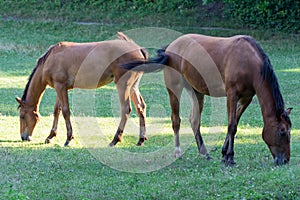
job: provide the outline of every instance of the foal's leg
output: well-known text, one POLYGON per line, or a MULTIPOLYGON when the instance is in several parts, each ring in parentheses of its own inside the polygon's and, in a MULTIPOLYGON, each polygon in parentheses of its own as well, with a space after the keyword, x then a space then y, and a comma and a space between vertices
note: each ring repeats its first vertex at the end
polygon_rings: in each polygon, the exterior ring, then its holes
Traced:
POLYGON ((146 125, 145 127, 146 121, 146 104, 143 99, 143 98, 140 93, 138 88, 141 77, 133 84, 133 85, 130 92, 131 94, 131 100, 132 100, 135 107, 137 113, 139 117, 139 121, 140 129, 139 140, 137 144, 137 146, 141 146, 147 138, 146 133, 146 125))
POLYGON ((238 98, 235 92, 231 90, 227 90, 227 102, 228 122, 228 130, 224 144, 222 148, 222 156, 223 154, 222 160, 225 164, 230 166, 235 165, 234 156, 234 138, 237 131, 237 108, 238 98))
POLYGON ((169 96, 170 105, 172 110, 171 118, 172 122, 172 127, 174 132, 175 146, 175 151, 174 153, 176 158, 180 158, 182 156, 180 146, 179 136, 180 124, 181 120, 179 115, 180 107, 180 98, 182 93, 183 87, 183 77, 176 71, 172 69, 168 68, 167 67, 164 71, 164 76, 167 89, 169 96))
POLYGON ((253 96, 250 97, 242 98, 238 101, 239 103, 236 111, 237 115, 237 123, 238 125, 241 116, 251 102, 253 97, 253 96))
POLYGON ((117 84, 117 87, 119 98, 121 110, 121 119, 118 128, 114 137, 112 141, 109 145, 110 147, 114 146, 119 142, 121 142, 122 138, 123 130, 124 132, 125 125, 129 117, 129 115, 132 109, 131 110, 130 99, 130 85, 128 85, 127 81, 123 81, 119 80, 117 84))
MULTIPOLYGON (((172 122, 172 127, 174 132, 175 146, 175 151, 174 153, 176 158, 180 158, 182 156, 180 147, 179 132, 180 128, 180 124, 181 120, 179 115, 180 107, 180 96, 177 96, 174 92, 174 91, 168 88, 167 89, 169 95, 171 108, 172 110, 171 118, 172 122)), ((181 96, 182 90, 181 88, 181 91, 176 91, 179 92, 181 96)))
POLYGON ((59 101, 58 97, 56 97, 56 102, 54 108, 54 118, 52 128, 50 133, 48 137, 46 138, 45 143, 50 143, 52 138, 56 136, 57 135, 57 131, 58 121, 61 110, 60 102, 59 101))
POLYGON ((192 108, 190 118, 191 127, 192 127, 195 137, 198 149, 199 155, 203 154, 206 158, 207 159, 211 159, 210 155, 208 153, 201 135, 200 129, 201 121, 201 114, 203 109, 204 103, 204 95, 194 90, 193 90, 191 95, 193 100, 192 108))
MULTIPOLYGON (((228 127, 228 131, 222 150, 223 157, 221 161, 229 165, 234 165, 235 163, 233 157, 234 159, 234 153, 233 148, 234 144, 234 137, 236 133, 237 129, 237 126, 241 116, 246 109, 248 107, 252 100, 253 96, 249 97, 245 97, 238 100, 238 106, 237 106, 233 103, 228 103, 229 99, 227 96, 227 105, 229 105, 235 107, 235 108, 230 109, 232 111, 229 111, 228 107, 228 120, 229 118, 228 127), (235 121, 234 119, 234 114, 230 114, 229 112, 236 113, 235 114, 235 121), (234 112, 234 109, 236 109, 236 111, 234 112)), ((237 98, 232 98, 235 99, 237 98)))
POLYGON ((67 139, 64 145, 67 146, 69 146, 69 142, 74 138, 73 134, 72 127, 70 119, 70 112, 68 98, 68 94, 67 89, 64 85, 58 84, 54 86, 57 94, 57 99, 58 97, 61 107, 62 113, 64 117, 66 125, 67 133, 67 139))

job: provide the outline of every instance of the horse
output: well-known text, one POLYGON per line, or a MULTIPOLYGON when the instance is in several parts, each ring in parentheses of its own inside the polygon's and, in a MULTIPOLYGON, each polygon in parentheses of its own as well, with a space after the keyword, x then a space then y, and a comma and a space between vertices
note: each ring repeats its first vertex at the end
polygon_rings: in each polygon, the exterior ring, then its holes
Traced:
POLYGON ((145 61, 148 56, 147 51, 139 46, 132 40, 128 38, 125 34, 118 32, 118 38, 113 40, 85 43, 60 42, 50 47, 38 60, 36 66, 33 70, 26 85, 22 98, 16 97, 16 101, 18 102, 20 111, 20 134, 22 140, 32 140, 32 133, 39 119, 39 105, 44 92, 47 85, 55 89, 57 95, 54 110, 54 118, 52 128, 48 137, 46 138, 45 143, 50 143, 52 138, 57 135, 57 126, 60 113, 62 112, 65 121, 67 132, 67 139, 64 145, 68 146, 70 142, 74 137, 70 117, 70 111, 68 97, 68 90, 75 88, 88 89, 95 89, 114 81, 117 89, 119 98, 121 119, 117 130, 114 137, 109 146, 113 146, 122 140, 122 135, 127 120, 132 109, 130 102, 132 100, 139 117, 140 133, 140 137, 137 145, 142 145, 147 138, 145 126, 146 114, 146 105, 143 98, 140 93, 138 87, 143 72, 128 72, 118 66, 121 63, 128 62, 134 60, 141 61, 145 61))
POLYGON ((166 47, 157 51, 157 58, 150 58, 145 62, 136 61, 122 65, 121 67, 128 70, 151 72, 164 69, 164 77, 169 97, 172 112, 171 117, 175 140, 175 157, 181 157, 179 137, 180 121, 179 113, 180 103, 180 98, 183 88, 190 88, 193 94, 193 105, 190 117, 191 126, 195 136, 199 154, 204 154, 208 160, 210 158, 202 138, 200 130, 201 120, 201 113, 203 108, 205 95, 216 97, 226 96, 228 121, 227 133, 222 150, 222 162, 226 165, 232 166, 236 164, 234 160, 234 141, 239 121, 243 113, 251 102, 254 95, 257 96, 261 109, 264 125, 262 132, 262 138, 267 145, 273 157, 275 165, 280 165, 288 163, 290 159, 290 139, 291 121, 289 117, 292 108, 284 109, 284 101, 280 89, 278 81, 268 56, 264 52, 260 45, 251 36, 241 35, 229 37, 215 37, 196 34, 187 34, 178 38, 172 42, 166 47))

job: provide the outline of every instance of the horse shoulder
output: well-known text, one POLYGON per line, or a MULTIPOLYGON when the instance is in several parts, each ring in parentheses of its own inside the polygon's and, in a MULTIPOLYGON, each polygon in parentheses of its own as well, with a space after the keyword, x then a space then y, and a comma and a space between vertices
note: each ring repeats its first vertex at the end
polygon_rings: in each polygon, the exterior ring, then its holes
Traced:
POLYGON ((43 66, 43 79, 46 83, 52 87, 54 87, 55 83, 59 82, 60 83, 65 83, 65 80, 69 79, 68 78, 68 69, 72 64, 72 58, 68 52, 69 47, 73 45, 73 43, 69 42, 62 42, 57 44, 59 45, 54 49, 53 49, 51 53, 48 57, 43 66))
POLYGON ((232 39, 228 45, 230 46, 227 53, 225 61, 226 65, 225 73, 226 87, 230 87, 235 88, 240 93, 251 92, 251 94, 253 90, 253 85, 257 82, 256 78, 260 77, 260 70, 262 63, 260 56, 255 48, 244 38, 246 36, 236 36, 230 39, 232 39))

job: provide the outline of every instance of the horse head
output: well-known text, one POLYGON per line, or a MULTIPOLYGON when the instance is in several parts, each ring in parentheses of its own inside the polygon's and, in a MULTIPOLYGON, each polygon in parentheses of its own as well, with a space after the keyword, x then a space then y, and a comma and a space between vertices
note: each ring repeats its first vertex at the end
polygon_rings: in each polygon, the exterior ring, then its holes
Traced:
POLYGON ((32 133, 36 125, 39 120, 39 115, 35 107, 26 105, 26 102, 21 99, 22 98, 16 97, 16 101, 19 103, 20 115, 20 132, 21 138, 24 142, 24 140, 31 141, 32 139, 32 133))
POLYGON ((270 126, 265 126, 263 130, 263 134, 262 135, 263 139, 268 146, 274 159, 274 164, 277 165, 288 164, 290 159, 290 138, 291 122, 289 117, 290 111, 291 113, 292 108, 290 108, 285 111, 278 117, 276 122, 275 122, 270 126))

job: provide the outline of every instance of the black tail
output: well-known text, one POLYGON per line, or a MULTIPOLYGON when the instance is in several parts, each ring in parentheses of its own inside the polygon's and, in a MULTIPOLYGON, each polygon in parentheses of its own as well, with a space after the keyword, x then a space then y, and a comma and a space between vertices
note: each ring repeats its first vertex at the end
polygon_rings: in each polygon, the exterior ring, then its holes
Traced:
POLYGON ((167 63, 168 57, 165 53, 165 49, 166 48, 157 50, 157 57, 155 58, 150 58, 146 61, 134 61, 132 62, 119 65, 122 68, 128 70, 138 71, 142 71, 146 73, 155 72, 157 72, 163 69, 164 68, 166 63, 167 63))

